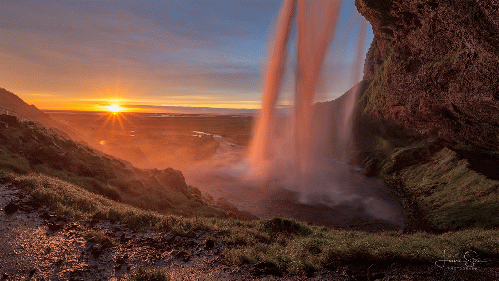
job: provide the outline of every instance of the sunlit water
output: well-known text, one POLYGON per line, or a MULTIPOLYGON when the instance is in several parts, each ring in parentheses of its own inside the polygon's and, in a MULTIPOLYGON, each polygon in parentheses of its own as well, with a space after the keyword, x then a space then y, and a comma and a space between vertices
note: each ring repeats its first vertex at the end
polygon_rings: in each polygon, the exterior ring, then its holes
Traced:
MULTIPOLYGON (((341 11, 342 0, 285 0, 276 23, 263 78, 262 104, 247 152, 241 148, 232 145, 219 136, 214 136, 220 146, 215 157, 186 172, 190 183, 217 197, 224 197, 239 208, 250 212, 262 218, 281 216, 339 228, 376 231, 400 229, 403 225, 402 212, 394 197, 375 181, 362 176, 357 167, 346 164, 347 153, 352 147, 352 118, 357 96, 357 89, 353 88, 353 94, 346 96, 347 100, 333 110, 319 111, 314 105, 314 99, 321 83, 321 74, 327 50, 336 31, 337 20, 341 11), (288 50, 296 50, 294 73, 295 98, 290 114, 281 115, 277 112, 278 102, 288 57, 288 50), (295 18, 297 34, 296 47, 289 46, 295 18), (337 121, 333 127, 332 119, 337 121)), ((362 19, 359 34, 353 33, 348 36, 358 36, 358 46, 355 61, 351 70, 352 81, 357 82, 361 73, 366 21, 362 19)))
POLYGON ((218 136, 214 136, 215 140, 219 141, 219 147, 215 156, 209 160, 201 162, 184 172, 188 184, 198 187, 205 194, 211 194, 216 199, 223 197, 236 206, 240 210, 248 211, 263 219, 278 216, 292 218, 310 223, 343 229, 350 229, 370 231, 398 230, 403 228, 404 222, 402 209, 394 194, 390 193, 384 186, 375 180, 363 176, 359 168, 339 161, 331 161, 331 165, 321 171, 323 182, 314 182, 315 186, 310 188, 318 192, 308 194, 304 199, 300 194, 299 188, 282 184, 286 179, 277 178, 263 182, 254 180, 249 176, 250 164, 245 161, 244 148, 233 144, 218 136))

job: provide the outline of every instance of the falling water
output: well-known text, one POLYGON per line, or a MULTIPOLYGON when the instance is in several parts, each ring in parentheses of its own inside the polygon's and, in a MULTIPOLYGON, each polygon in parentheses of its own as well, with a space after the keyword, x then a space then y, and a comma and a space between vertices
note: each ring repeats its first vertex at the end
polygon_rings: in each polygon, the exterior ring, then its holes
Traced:
MULTIPOLYGON (((324 0, 326 1, 288 0, 283 3, 278 21, 264 82, 264 87, 261 111, 257 121, 249 151, 249 161, 251 165, 252 176, 258 176, 265 180, 270 180, 282 171, 286 171, 285 184, 294 186, 306 193, 311 185, 317 185, 313 180, 320 177, 321 169, 327 165, 329 158, 323 151, 329 140, 322 132, 329 132, 330 128, 318 126, 321 117, 314 113, 314 97, 320 81, 322 67, 328 47, 335 32, 337 20, 341 9, 341 1, 324 0), (279 121, 276 112, 276 103, 282 81, 289 35, 296 8, 297 34, 297 60, 295 84, 295 99, 292 116, 286 120, 287 128, 282 130, 283 123, 279 121)), ((355 102, 355 97, 351 97, 345 112, 344 124, 338 128, 342 145, 348 143, 353 106, 355 102)), ((354 65, 354 73, 359 73, 358 69, 362 66, 362 52, 364 48, 363 43, 359 43, 357 54, 354 65)), ((361 32, 361 38, 365 38, 365 20, 361 32)), ((326 127, 328 122, 322 122, 326 127)))
MULTIPOLYGON (((246 159, 241 161, 238 152, 221 154, 209 161, 210 177, 200 176, 200 169, 196 169, 191 178, 199 177, 196 186, 206 186, 211 193, 216 192, 242 208, 262 217, 287 216, 337 227, 344 227, 360 218, 374 218, 400 227, 402 221, 400 209, 378 183, 363 176, 356 167, 347 164, 347 151, 352 148, 352 123, 354 108, 357 98, 357 91, 355 87, 330 107, 321 107, 314 104, 321 86, 327 51, 335 35, 337 23, 342 5, 342 0, 284 0, 277 22, 264 75, 262 107, 256 122, 246 159), (285 74, 288 51, 292 42, 295 18, 297 31, 294 99, 292 110, 286 114, 276 110, 285 74), (213 179, 213 185, 209 186, 207 178, 213 179)), ((346 70, 354 84, 360 79, 365 44, 366 22, 362 17, 360 32, 354 33, 358 40, 357 49, 352 68, 346 70)), ((340 62, 342 54, 333 54, 340 62)))

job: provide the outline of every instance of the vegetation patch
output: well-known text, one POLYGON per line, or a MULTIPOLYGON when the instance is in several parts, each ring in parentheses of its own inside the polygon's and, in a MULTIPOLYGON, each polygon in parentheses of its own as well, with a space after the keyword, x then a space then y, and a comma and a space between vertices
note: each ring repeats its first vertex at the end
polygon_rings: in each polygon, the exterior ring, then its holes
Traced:
MULTIPOLYGON (((414 142, 408 146, 379 150, 364 162, 364 174, 371 176, 378 176, 389 186, 405 197, 408 202, 413 205, 409 211, 417 213, 418 218, 411 218, 423 221, 419 225, 419 229, 438 232, 453 231, 475 227, 491 229, 499 227, 499 219, 491 214, 499 212, 499 197, 497 193, 499 182, 491 172, 490 166, 499 161, 499 157, 496 152, 478 150, 471 147, 465 147, 444 142, 434 138, 429 138, 414 142), (485 162, 478 160, 486 158, 485 162)), ((388 144, 383 147, 393 147, 388 144)))
POLYGON ((423 65, 423 68, 435 68, 439 67, 456 62, 459 60, 459 56, 462 52, 463 54, 463 50, 457 50, 459 51, 449 53, 443 58, 441 60, 429 62, 423 65))
POLYGON ((159 269, 152 268, 148 267, 138 267, 134 272, 132 275, 128 280, 131 281, 166 281, 170 280, 170 279, 166 273, 159 269))
POLYGON ((108 235, 99 230, 93 229, 88 229, 85 233, 85 237, 87 238, 89 242, 93 243, 100 244, 105 248, 116 246, 118 243, 115 238, 108 235))
POLYGON ((367 88, 364 92, 359 101, 359 107, 364 108, 364 113, 371 113, 378 109, 383 109, 386 103, 386 99, 385 94, 388 83, 388 71, 393 68, 393 60, 394 48, 393 45, 387 58, 380 66, 375 75, 373 79, 367 88))

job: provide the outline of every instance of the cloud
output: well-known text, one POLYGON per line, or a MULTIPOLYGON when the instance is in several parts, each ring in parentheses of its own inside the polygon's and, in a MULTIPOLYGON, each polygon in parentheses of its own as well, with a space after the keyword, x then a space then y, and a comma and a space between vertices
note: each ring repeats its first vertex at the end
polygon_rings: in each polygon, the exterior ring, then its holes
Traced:
POLYGON ((3 66, 0 75, 4 78, 2 82, 27 91, 52 91, 61 95, 81 96, 119 81, 124 86, 147 94, 158 95, 168 89, 188 85, 193 92, 208 86, 219 90, 246 88, 254 90, 257 86, 261 60, 254 57, 260 52, 253 49, 262 47, 258 39, 265 30, 276 10, 262 8, 279 8, 279 1, 230 1, 226 2, 192 1, 149 1, 141 2, 117 1, 18 1, 2 7, 0 14, 0 31, 3 35, 0 41, 0 62, 3 66))
MULTIPOLYGON (((254 102, 260 99, 262 68, 265 63, 266 39, 283 0, 222 0, 128 1, 122 0, 76 1, 38 0, 34 1, 6 1, 0 10, 0 85, 36 103, 34 93, 52 94, 54 99, 71 98, 103 98, 107 97, 137 99, 171 100, 171 96, 182 96, 195 102, 195 96, 205 95, 214 100, 238 98, 241 102, 254 102)), ((349 9, 354 9, 353 4, 347 1, 349 9)), ((335 84, 334 79, 329 79, 329 84, 335 84)), ((338 65, 342 62, 332 62, 338 65)))

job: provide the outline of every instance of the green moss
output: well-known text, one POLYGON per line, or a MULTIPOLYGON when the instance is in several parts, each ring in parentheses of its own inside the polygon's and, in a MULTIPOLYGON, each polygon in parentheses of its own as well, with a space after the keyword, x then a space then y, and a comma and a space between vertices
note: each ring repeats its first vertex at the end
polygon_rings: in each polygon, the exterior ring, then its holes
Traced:
POLYGON ((385 94, 388 83, 388 74, 390 67, 393 67, 392 62, 393 55, 394 51, 393 45, 386 60, 381 64, 374 77, 367 89, 363 94, 359 101, 359 107, 364 109, 364 113, 371 113, 379 109, 384 108, 386 102, 386 98, 385 94))
POLYGON ((423 65, 423 68, 436 68, 449 64, 456 62, 459 60, 459 55, 463 52, 462 50, 458 50, 458 51, 449 53, 443 58, 441 60, 429 62, 423 65))
POLYGON ((499 226, 499 217, 490 215, 499 212, 499 196, 496 191, 499 185, 499 181, 489 179, 485 176, 470 169, 468 160, 459 158, 457 154, 453 149, 445 147, 435 154, 431 162, 410 166, 401 171, 407 190, 414 195, 418 203, 427 216, 432 227, 441 230, 454 230, 472 227, 481 227, 490 228, 499 226))
POLYGON ((134 272, 132 275, 128 280, 131 281, 166 281, 170 280, 170 279, 166 273, 159 269, 152 268, 148 267, 138 267, 134 272))

